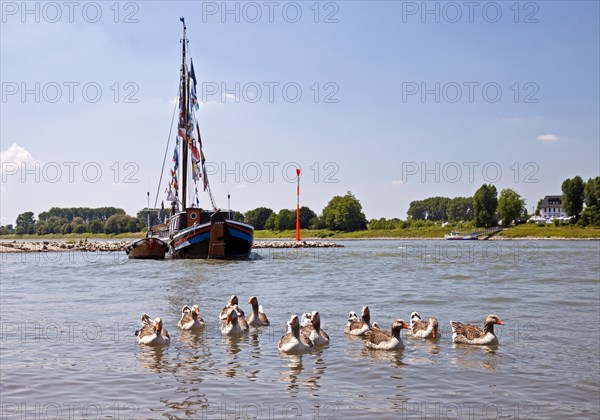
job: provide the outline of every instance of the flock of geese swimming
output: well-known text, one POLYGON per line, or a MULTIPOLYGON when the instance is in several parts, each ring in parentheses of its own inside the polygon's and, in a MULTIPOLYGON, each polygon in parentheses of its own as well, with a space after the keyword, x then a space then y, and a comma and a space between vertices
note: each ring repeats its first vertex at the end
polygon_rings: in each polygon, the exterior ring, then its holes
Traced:
MULTIPOLYGON (((430 339, 440 338, 440 333, 437 318, 432 316, 425 322, 418 312, 412 312, 409 326, 401 319, 394 320, 390 332, 382 330, 377 322, 371 323, 369 306, 362 306, 360 319, 355 311, 350 311, 344 331, 346 334, 365 337, 365 347, 380 350, 397 350, 405 347, 400 335, 401 329, 407 329, 407 335, 417 338, 430 339)), ((329 336, 321 327, 319 311, 302 314, 302 320, 293 314, 286 325, 286 332, 277 345, 281 353, 308 353, 314 348, 329 345, 329 336)), ((248 302, 252 307, 252 312, 246 317, 244 312, 238 305, 237 295, 232 295, 220 314, 221 332, 225 336, 239 335, 248 332, 250 327, 257 328, 271 325, 256 296, 251 297, 248 302)), ((452 342, 473 345, 491 345, 498 344, 498 339, 494 332, 494 325, 504 325, 498 316, 490 314, 485 319, 483 328, 473 325, 450 321, 453 332, 452 342)), ((160 318, 151 319, 147 313, 143 313, 141 317, 142 327, 135 332, 139 344, 158 346, 169 345, 170 337, 160 318)), ((205 326, 197 305, 189 306, 185 305, 182 309, 178 327, 183 330, 199 330, 205 326)))

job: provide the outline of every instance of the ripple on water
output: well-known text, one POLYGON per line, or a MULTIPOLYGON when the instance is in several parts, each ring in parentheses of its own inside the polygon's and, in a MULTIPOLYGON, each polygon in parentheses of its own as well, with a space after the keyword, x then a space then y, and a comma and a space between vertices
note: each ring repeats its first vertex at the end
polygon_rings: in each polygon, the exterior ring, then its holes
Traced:
POLYGON ((135 417, 211 418, 240 417, 259 406, 276 418, 291 417, 283 408, 298 408, 309 417, 372 418, 375 414, 400 417, 422 407, 474 404, 473 418, 485 417, 484 403, 502 410, 502 417, 525 417, 596 418, 600 413, 598 398, 599 341, 600 305, 597 254, 598 244, 586 242, 539 242, 534 261, 479 260, 456 263, 433 258, 404 258, 399 242, 355 241, 331 253, 265 254, 248 262, 182 261, 127 261, 124 256, 72 254, 71 260, 56 261, 57 255, 22 261, 19 255, 7 255, 2 265, 1 300, 2 403, 40 402, 97 403, 107 418, 113 404, 135 404, 135 417), (400 352, 384 352, 365 349, 363 339, 342 333, 349 309, 359 312, 363 304, 369 304, 373 318, 387 329, 394 318, 408 319, 412 310, 439 318, 443 338, 433 341, 402 337, 407 347, 400 352), (276 346, 290 315, 318 309, 332 341, 328 348, 296 357, 280 355, 276 346), (221 337, 217 316, 232 292, 240 296, 240 306, 249 312, 248 297, 257 294, 273 325, 236 340, 221 337), (497 313, 506 323, 496 330, 501 344, 495 348, 476 348, 451 344, 450 318, 480 325, 489 312, 497 313), (154 349, 138 345, 133 335, 143 311, 162 318, 173 340, 168 348, 154 349), (198 304, 207 326, 199 333, 181 332, 176 326, 183 304, 198 304), (569 319, 576 319, 582 330, 573 336, 569 319))

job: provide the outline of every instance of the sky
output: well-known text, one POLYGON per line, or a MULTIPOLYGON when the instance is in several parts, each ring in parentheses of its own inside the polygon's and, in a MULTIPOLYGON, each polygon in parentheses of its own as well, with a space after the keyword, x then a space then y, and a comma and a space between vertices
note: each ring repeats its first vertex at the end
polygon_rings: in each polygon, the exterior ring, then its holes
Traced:
MULTIPOLYGON (((302 169, 300 202, 319 214, 332 197, 351 191, 360 201, 367 218, 405 218, 410 202, 434 196, 471 196, 484 183, 493 183, 499 191, 509 187, 522 195, 530 212, 544 195, 560 194, 562 180, 579 175, 586 179, 600 175, 599 1, 463 2, 362 1, 302 2, 145 1, 141 2, 38 2, 2 1, 0 36, 0 142, 2 169, 0 224, 14 224, 18 214, 32 210, 36 215, 53 207, 120 207, 133 216, 147 204, 147 191, 151 192, 151 206, 164 200, 174 143, 170 130, 179 80, 182 27, 179 17, 184 15, 200 96, 199 120, 211 187, 218 207, 227 208, 227 193, 231 195, 231 208, 242 212, 262 206, 276 210, 296 207, 296 165, 302 169), (165 174, 160 177, 166 152, 165 174)), ((200 195, 201 207, 210 207, 207 195, 200 195)))

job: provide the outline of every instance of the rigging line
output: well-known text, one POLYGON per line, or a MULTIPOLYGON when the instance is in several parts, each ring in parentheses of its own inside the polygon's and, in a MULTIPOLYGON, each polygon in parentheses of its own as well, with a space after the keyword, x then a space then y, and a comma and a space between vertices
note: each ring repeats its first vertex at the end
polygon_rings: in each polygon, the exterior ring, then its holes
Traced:
POLYGON ((169 149, 170 141, 174 120, 175 114, 177 110, 179 102, 179 85, 178 88, 177 95, 176 99, 171 124, 169 131, 167 146, 165 151, 161 173, 158 185, 154 204, 154 208, 156 208, 157 204, 158 197, 160 193, 161 184, 163 177, 167 154, 169 149))

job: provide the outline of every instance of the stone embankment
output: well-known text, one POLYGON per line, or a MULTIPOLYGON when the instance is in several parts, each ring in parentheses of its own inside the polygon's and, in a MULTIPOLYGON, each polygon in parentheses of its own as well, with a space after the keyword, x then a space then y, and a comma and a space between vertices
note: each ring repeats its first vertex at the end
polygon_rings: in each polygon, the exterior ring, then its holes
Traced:
MULTIPOLYGON (((67 251, 90 252, 109 252, 124 251, 129 241, 93 241, 83 240, 67 241, 59 240, 27 241, 13 240, 13 241, 0 241, 0 253, 45 252, 63 252, 67 251)), ((255 241, 253 248, 257 249, 274 248, 318 248, 343 247, 343 245, 333 242, 311 241, 255 241)))

